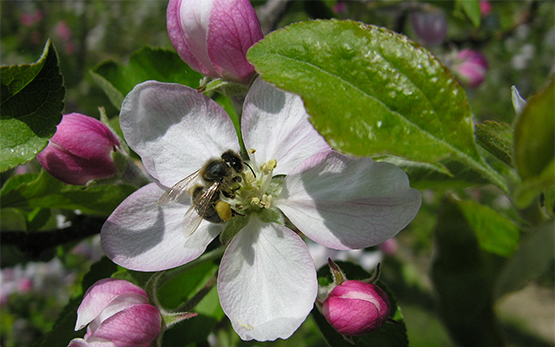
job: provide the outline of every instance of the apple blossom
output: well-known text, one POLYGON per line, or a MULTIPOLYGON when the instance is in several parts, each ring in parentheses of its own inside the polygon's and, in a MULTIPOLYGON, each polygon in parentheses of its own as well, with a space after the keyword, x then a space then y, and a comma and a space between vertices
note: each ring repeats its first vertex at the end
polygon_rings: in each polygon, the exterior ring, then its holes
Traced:
POLYGON ((249 0, 170 0, 167 11, 167 26, 170 39, 178 54, 192 69, 210 77, 223 79, 245 84, 249 84, 255 74, 254 67, 246 60, 246 53, 251 46, 263 38, 257 16, 249 0))
POLYGON ((157 271, 180 266, 199 257, 211 241, 221 233, 227 247, 221 261, 217 283, 221 306, 238 334, 244 340, 272 340, 289 337, 300 325, 312 309, 318 290, 315 267, 306 245, 297 233, 283 225, 282 213, 307 237, 327 247, 343 250, 363 248, 378 244, 394 236, 412 220, 420 207, 421 194, 410 187, 406 174, 393 164, 375 162, 369 158, 352 158, 333 151, 312 126, 300 97, 280 90, 257 78, 246 97, 241 122, 242 137, 248 152, 243 158, 250 168, 242 172, 233 197, 220 196, 236 213, 229 223, 211 223, 203 219, 194 234, 184 229, 184 216, 191 206, 191 200, 183 196, 173 203, 161 206, 156 202, 168 188, 196 171, 212 158, 219 158, 222 153, 229 150, 240 152, 238 137, 231 119, 219 105, 209 98, 186 86, 149 81, 138 85, 127 95, 122 105, 120 120, 122 130, 130 147, 141 156, 146 170, 158 181, 143 187, 127 198, 112 214, 102 228, 102 245, 108 257, 121 266, 138 271, 157 271))
POLYGON ((386 323, 390 312, 390 302, 385 292, 375 284, 352 280, 348 280, 335 287, 324 302, 322 308, 323 315, 333 328, 341 334, 348 336, 357 336, 364 335, 379 329, 386 323))
POLYGON ((94 118, 77 113, 65 114, 54 135, 45 149, 37 155, 37 159, 46 171, 56 178, 66 183, 74 185, 84 185, 93 180, 111 177, 118 173, 118 168, 113 158, 113 153, 118 150, 120 144, 116 136, 106 125, 94 118))
POLYGON ((158 308, 150 304, 146 292, 141 288, 127 281, 109 278, 98 281, 89 288, 85 294, 82 302, 77 311, 76 331, 81 329, 88 325, 87 332, 83 338, 76 338, 70 342, 69 347, 98 347, 102 346, 125 347, 149 347, 159 334, 161 330, 162 318, 158 308))

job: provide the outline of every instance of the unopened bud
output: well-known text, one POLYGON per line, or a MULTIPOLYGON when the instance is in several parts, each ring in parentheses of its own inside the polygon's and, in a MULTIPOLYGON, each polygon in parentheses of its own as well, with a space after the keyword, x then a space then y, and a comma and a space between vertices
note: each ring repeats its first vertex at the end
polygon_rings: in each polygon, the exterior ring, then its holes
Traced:
POLYGON ((167 11, 167 26, 170 39, 180 57, 194 70, 211 77, 246 84, 250 82, 255 73, 254 68, 246 59, 246 54, 249 48, 263 37, 256 13, 249 0, 170 0, 167 11))
POLYGON ((452 72, 462 84, 472 88, 477 88, 482 84, 486 76, 488 68, 488 63, 486 57, 481 52, 468 49, 463 49, 455 54, 447 63, 449 66, 452 72))
POLYGON ((338 332, 343 335, 350 336, 357 336, 364 335, 379 329, 386 323, 390 312, 390 303, 388 298, 384 291, 376 285, 353 280, 348 280, 337 286, 331 291, 328 297, 324 302, 322 308, 322 313, 331 326, 338 332))
POLYGON ((117 173, 118 169, 111 155, 119 149, 120 144, 116 136, 106 125, 94 118, 76 113, 72 113, 63 116, 61 123, 57 126, 57 130, 45 149, 37 155, 37 159, 47 172, 56 178, 66 183, 74 185, 85 185, 89 181, 111 177, 117 173))
POLYGON ((92 285, 85 294, 82 302, 77 311, 76 331, 81 329, 88 325, 87 331, 84 338, 76 338, 70 342, 69 347, 91 347, 100 346, 101 341, 103 346, 134 347, 149 347, 161 331, 162 325, 161 313, 158 308, 150 304, 146 292, 141 288, 127 281, 109 278, 101 280, 92 285))

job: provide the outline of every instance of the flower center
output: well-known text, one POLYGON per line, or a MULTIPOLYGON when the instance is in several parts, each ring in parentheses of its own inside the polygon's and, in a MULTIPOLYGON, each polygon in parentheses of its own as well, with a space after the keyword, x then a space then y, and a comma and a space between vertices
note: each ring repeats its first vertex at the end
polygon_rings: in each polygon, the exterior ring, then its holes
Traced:
POLYGON ((249 162, 245 162, 246 167, 242 174, 242 179, 236 191, 235 189, 233 198, 221 198, 225 201, 230 204, 231 209, 237 214, 244 215, 254 212, 260 212, 264 209, 272 209, 274 197, 278 195, 282 188, 283 180, 280 176, 273 177, 273 171, 277 166, 277 160, 271 158, 269 161, 256 166, 256 162, 254 159, 254 150, 249 150, 252 160, 249 162))

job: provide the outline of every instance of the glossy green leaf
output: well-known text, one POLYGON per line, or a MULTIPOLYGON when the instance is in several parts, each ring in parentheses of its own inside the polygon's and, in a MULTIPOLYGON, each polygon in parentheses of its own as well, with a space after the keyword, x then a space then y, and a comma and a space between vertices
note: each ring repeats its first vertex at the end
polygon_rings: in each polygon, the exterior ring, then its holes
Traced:
POLYGON ((34 158, 48 143, 48 139, 54 135, 57 124, 61 121, 65 95, 65 89, 59 67, 57 54, 53 45, 48 41, 41 57, 36 63, 13 66, 0 66, 1 94, 1 104, 0 126, 2 130, 2 136, 0 136, 0 172, 16 167, 34 158))
POLYGON ((178 83, 190 86, 194 88, 198 87, 200 79, 204 76, 189 68, 181 59, 176 52, 159 48, 143 47, 132 54, 127 65, 123 65, 110 60, 100 64, 91 71, 92 76, 107 95, 114 106, 119 110, 124 98, 137 84, 150 80, 172 83, 178 83))
POLYGON ((495 297, 496 299, 508 293, 521 289, 531 280, 539 276, 549 269, 549 266, 552 262, 555 255, 553 244, 555 244, 555 226, 553 220, 543 225, 530 230, 523 240, 519 249, 503 268, 500 276, 495 288, 495 297))
POLYGON ((384 29, 352 21, 320 20, 293 24, 281 30, 275 31, 250 49, 247 56, 263 78, 281 88, 301 95, 314 126, 334 148, 346 153, 363 156, 373 156, 383 154, 392 154, 409 160, 437 165, 439 161, 450 158, 461 162, 483 175, 489 180, 506 191, 504 179, 484 162, 475 144, 471 110, 464 91, 441 62, 427 51, 405 37, 384 29))
POLYGON ((517 170, 522 179, 522 183, 517 189, 515 194, 517 206, 522 208, 528 206, 534 197, 540 194, 542 190, 553 189, 555 182, 555 119, 554 115, 555 105, 555 77, 551 76, 548 86, 528 100, 515 125, 514 154, 514 162, 517 170))
POLYGON ((500 123, 493 121, 486 121, 482 123, 476 124, 476 135, 478 143, 485 149, 499 159, 509 165, 512 165, 513 130, 509 124, 505 123, 500 123))
POLYGON ((445 199, 438 220, 435 230, 435 255, 432 265, 432 279, 437 295, 440 313, 446 326, 457 345, 478 347, 503 346, 504 342, 502 335, 498 328, 498 322, 493 307, 493 287, 498 270, 504 262, 504 258, 483 251, 472 227, 454 199, 445 199))
POLYGON ((480 248, 484 251, 502 256, 507 257, 514 253, 518 247, 520 239, 519 229, 514 223, 491 208, 487 206, 481 205, 473 201, 456 201, 455 203, 463 214, 469 227, 474 231, 480 248))
POLYGON ((86 188, 79 186, 67 185, 56 179, 44 171, 38 174, 28 174, 19 176, 15 176, 7 182, 0 192, 0 196, 3 208, 54 208, 74 210, 78 209, 87 214, 104 215, 108 215, 129 195, 136 189, 126 185, 96 185, 86 188))
MULTIPOLYGON (((400 309, 397 305, 394 295, 384 283, 378 281, 376 284, 386 293, 390 301, 391 307, 390 317, 396 320, 399 324, 387 323, 381 328, 369 334, 352 338, 356 346, 381 347, 399 347, 408 346, 409 342, 406 333, 406 329, 400 309)), ((345 340, 342 335, 335 331, 329 324, 319 310, 315 307, 311 313, 319 329, 330 346, 339 347, 354 346, 345 340)), ((362 280, 370 278, 372 276, 359 266, 349 262, 343 262, 337 261, 336 263, 341 269, 349 280, 362 280)), ((325 266, 318 271, 319 282, 325 282, 331 278, 329 267, 325 266)))

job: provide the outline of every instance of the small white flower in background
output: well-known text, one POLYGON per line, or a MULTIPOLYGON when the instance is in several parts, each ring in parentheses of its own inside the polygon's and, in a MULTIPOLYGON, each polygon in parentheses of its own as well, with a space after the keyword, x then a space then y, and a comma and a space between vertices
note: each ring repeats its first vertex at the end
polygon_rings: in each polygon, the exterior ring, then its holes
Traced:
POLYGON ((186 86, 149 81, 136 86, 125 98, 120 117, 121 128, 130 147, 141 156, 146 169, 158 182, 144 186, 126 199, 109 217, 102 230, 102 245, 108 257, 121 266, 137 271, 158 271, 180 266, 199 257, 211 241, 233 222, 244 221, 244 227, 230 238, 218 272, 218 291, 222 308, 243 340, 272 340, 289 337, 302 323, 313 307, 318 288, 314 264, 306 245, 298 234, 281 224, 283 214, 307 237, 326 247, 342 250, 357 249, 377 245, 394 236, 414 218, 421 204, 421 195, 417 190, 410 188, 407 175, 393 164, 375 162, 369 158, 352 158, 333 151, 311 125, 300 97, 280 90, 258 79, 253 84, 245 100, 241 125, 242 136, 247 149, 254 149, 244 161, 251 166, 243 171, 234 198, 217 197, 228 201, 236 216, 229 223, 211 223, 204 219, 192 236, 183 226, 185 213, 191 206, 190 197, 159 207, 157 202, 167 189, 199 169, 210 159, 218 158, 229 149, 239 154, 240 148, 237 134, 231 120, 222 108, 211 99, 186 86))
POLYGON ((323 265, 327 266, 329 257, 330 258, 336 261, 351 261, 359 265, 364 269, 369 272, 373 271, 376 267, 383 259, 383 255, 380 250, 368 251, 362 249, 348 250, 341 250, 331 249, 307 239, 306 243, 309 251, 314 261, 316 269, 320 269, 323 265))
POLYGON ((60 303, 65 303, 67 299, 66 291, 73 282, 75 275, 66 269, 57 257, 48 262, 30 262, 24 265, 19 264, 12 268, 5 268, 0 271, 0 305, 4 305, 8 302, 10 295, 33 292, 33 295, 45 297, 56 297, 60 303))

